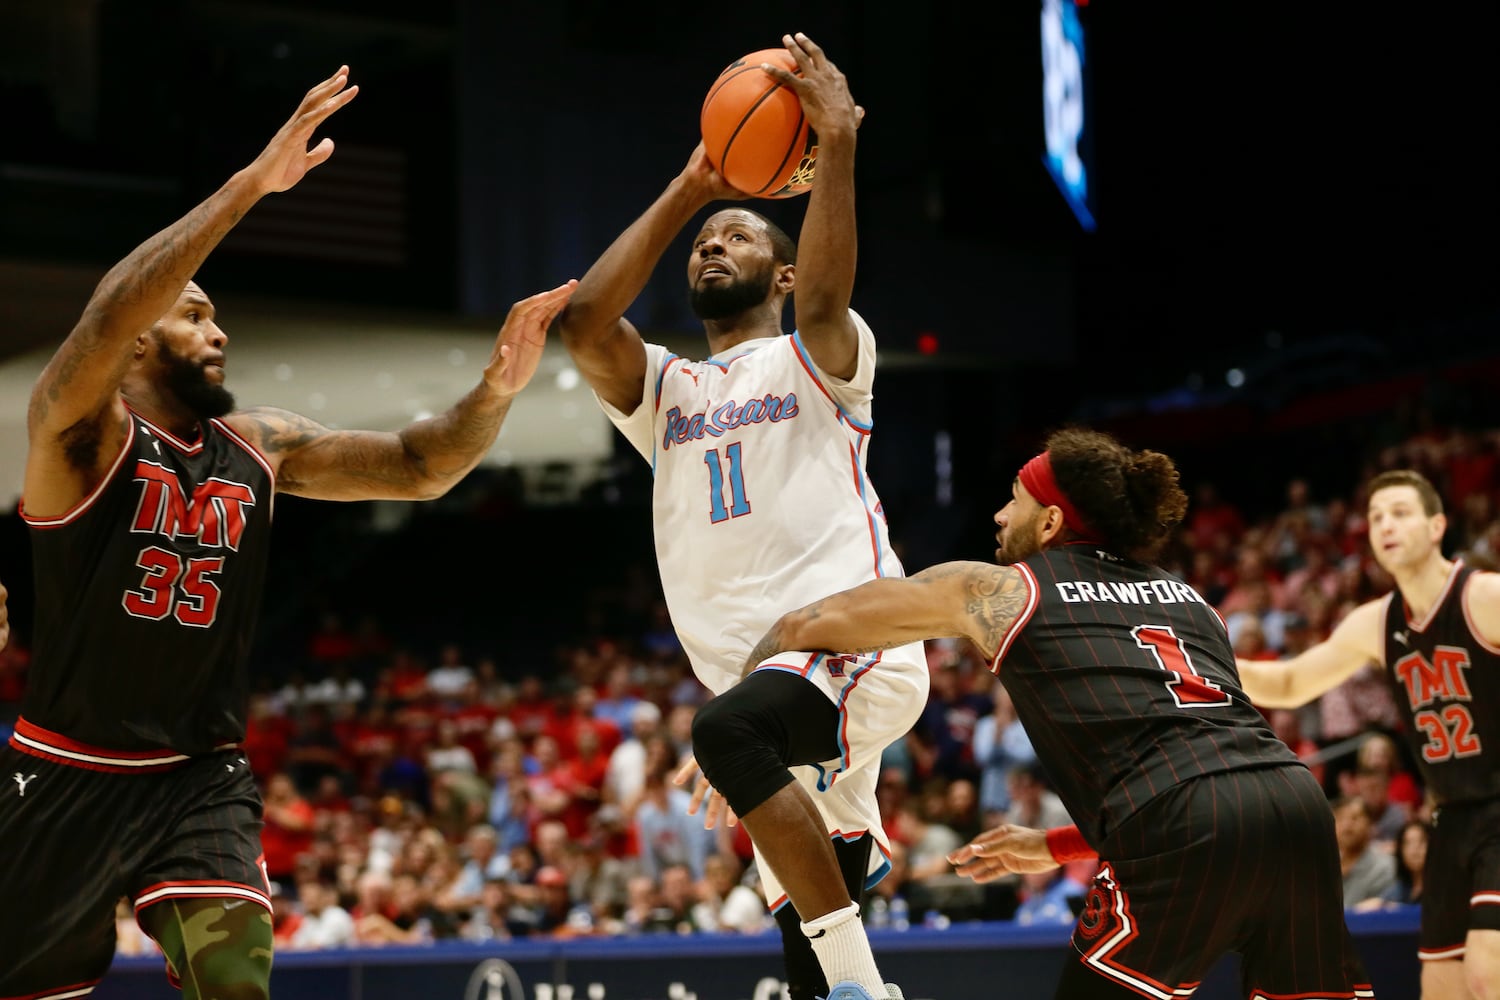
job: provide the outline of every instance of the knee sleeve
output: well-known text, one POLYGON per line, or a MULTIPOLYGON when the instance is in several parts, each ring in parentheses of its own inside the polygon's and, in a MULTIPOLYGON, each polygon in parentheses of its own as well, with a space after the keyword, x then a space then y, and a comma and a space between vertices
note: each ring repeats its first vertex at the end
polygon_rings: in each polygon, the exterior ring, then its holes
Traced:
POLYGON ((201 899, 169 899, 155 904, 140 913, 141 925, 160 946, 168 964, 169 977, 181 988, 184 1000, 267 1000, 274 942, 271 915, 260 905, 227 897, 210 897, 201 899))
POLYGON ((755 723, 754 713, 747 711, 742 699, 730 698, 732 690, 702 707, 693 718, 692 735, 694 756, 708 781, 739 816, 747 814, 794 780, 771 734, 755 723))

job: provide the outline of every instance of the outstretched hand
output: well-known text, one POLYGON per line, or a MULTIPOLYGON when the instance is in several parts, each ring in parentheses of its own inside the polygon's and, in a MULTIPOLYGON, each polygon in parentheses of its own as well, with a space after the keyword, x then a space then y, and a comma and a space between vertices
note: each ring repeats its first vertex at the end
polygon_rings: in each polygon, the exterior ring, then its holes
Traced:
POLYGON ((311 150, 308 145, 318 127, 358 94, 358 85, 347 86, 349 67, 343 66, 331 77, 316 85, 307 92, 297 110, 246 170, 264 194, 285 191, 297 184, 310 170, 327 160, 335 149, 332 139, 325 137, 311 150))
POLYGON ((857 131, 864 115, 864 109, 856 104, 852 96, 845 76, 817 44, 800 32, 794 35, 784 35, 781 41, 798 65, 798 74, 770 64, 762 64, 762 69, 776 78, 797 94, 810 127, 820 138, 840 130, 857 131))
POLYGON ((991 882, 1008 874, 1023 874, 1049 871, 1060 867, 1048 848, 1045 831, 1007 824, 1003 824, 982 833, 962 847, 948 855, 958 874, 970 878, 977 883, 991 882))
POLYGON ((484 372, 484 379, 497 394, 508 397, 519 393, 535 374, 544 351, 547 333, 552 322, 567 304, 578 284, 578 279, 571 279, 554 289, 535 294, 514 304, 511 308, 499 333, 494 350, 484 372))
MULTIPOLYGON (((704 816, 704 829, 713 830, 722 820, 728 828, 737 826, 737 817, 724 798, 713 789, 705 776, 700 773, 687 809, 687 814, 696 815, 700 807, 707 801, 704 816)), ((673 784, 680 786, 686 784, 699 770, 694 756, 689 754, 673 778, 673 784)))

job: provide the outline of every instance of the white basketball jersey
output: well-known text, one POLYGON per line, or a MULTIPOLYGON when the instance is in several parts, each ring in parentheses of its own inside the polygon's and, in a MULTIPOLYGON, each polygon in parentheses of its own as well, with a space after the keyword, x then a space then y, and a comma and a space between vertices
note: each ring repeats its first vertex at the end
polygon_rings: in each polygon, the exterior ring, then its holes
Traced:
MULTIPOLYGON (((781 614, 879 577, 905 575, 889 541, 881 503, 865 472, 875 359, 874 336, 862 318, 850 311, 859 335, 857 371, 847 382, 819 370, 796 334, 742 343, 723 356, 695 363, 649 343, 642 403, 627 417, 600 400, 611 420, 654 468, 654 534, 660 574, 672 622, 697 676, 716 696, 735 684, 749 652, 781 614)), ((888 872, 890 850, 874 792, 883 749, 909 731, 927 702, 929 679, 923 645, 919 641, 867 656, 835 656, 816 651, 786 651, 761 666, 803 675, 833 701, 839 713, 839 756, 821 764, 790 769, 818 806, 830 836, 848 840, 867 834, 874 837, 867 886, 888 872)), ((780 880, 755 848, 764 890, 773 911, 787 902, 780 880)))
POLYGON ((851 311, 860 338, 857 371, 846 383, 819 370, 796 334, 745 342, 720 357, 692 362, 649 343, 642 404, 628 417, 600 400, 611 420, 654 469, 654 539, 662 583, 672 622, 699 679, 716 695, 736 683, 748 653, 782 613, 878 577, 903 575, 903 568, 892 550, 880 501, 865 472, 876 351, 873 334, 861 317, 851 311))

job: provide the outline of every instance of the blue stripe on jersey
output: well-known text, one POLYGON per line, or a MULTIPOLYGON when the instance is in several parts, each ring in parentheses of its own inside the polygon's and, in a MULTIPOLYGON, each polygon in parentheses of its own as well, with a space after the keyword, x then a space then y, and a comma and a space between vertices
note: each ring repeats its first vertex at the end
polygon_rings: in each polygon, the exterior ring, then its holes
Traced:
MULTIPOLYGON (((668 351, 658 371, 655 388, 655 393, 653 401, 653 412, 659 412, 661 390, 665 375, 673 361, 678 360, 679 356, 668 351)), ((655 442, 655 436, 653 430, 653 446, 651 462, 652 477, 655 478, 657 470, 657 450, 655 442)))
POLYGON ((679 359, 679 356, 667 351, 667 355, 659 368, 655 388, 655 394, 653 402, 653 409, 659 409, 661 390, 665 375, 672 362, 679 359))
POLYGON ((874 514, 869 505, 866 488, 868 478, 862 463, 857 462, 859 492, 869 525, 876 560, 875 569, 877 578, 883 578, 887 575, 883 565, 883 545, 875 519, 874 514))
POLYGON ((850 425, 860 431, 867 434, 871 431, 873 424, 864 424, 854 419, 827 389, 816 373, 818 369, 807 352, 800 336, 800 332, 794 332, 791 337, 795 349, 810 374, 837 408, 839 412, 850 425))

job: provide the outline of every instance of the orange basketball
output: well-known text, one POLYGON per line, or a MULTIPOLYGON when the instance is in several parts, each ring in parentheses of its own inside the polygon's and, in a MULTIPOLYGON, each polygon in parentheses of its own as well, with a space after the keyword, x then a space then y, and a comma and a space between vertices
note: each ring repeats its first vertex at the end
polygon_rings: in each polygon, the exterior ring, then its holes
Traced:
POLYGON ((700 112, 700 127, 708 159, 720 175, 737 190, 759 198, 788 198, 806 193, 813 183, 817 150, 816 137, 809 128, 797 94, 759 67, 766 62, 797 73, 797 63, 785 49, 773 48, 752 52, 734 61, 720 73, 706 95, 700 112))

